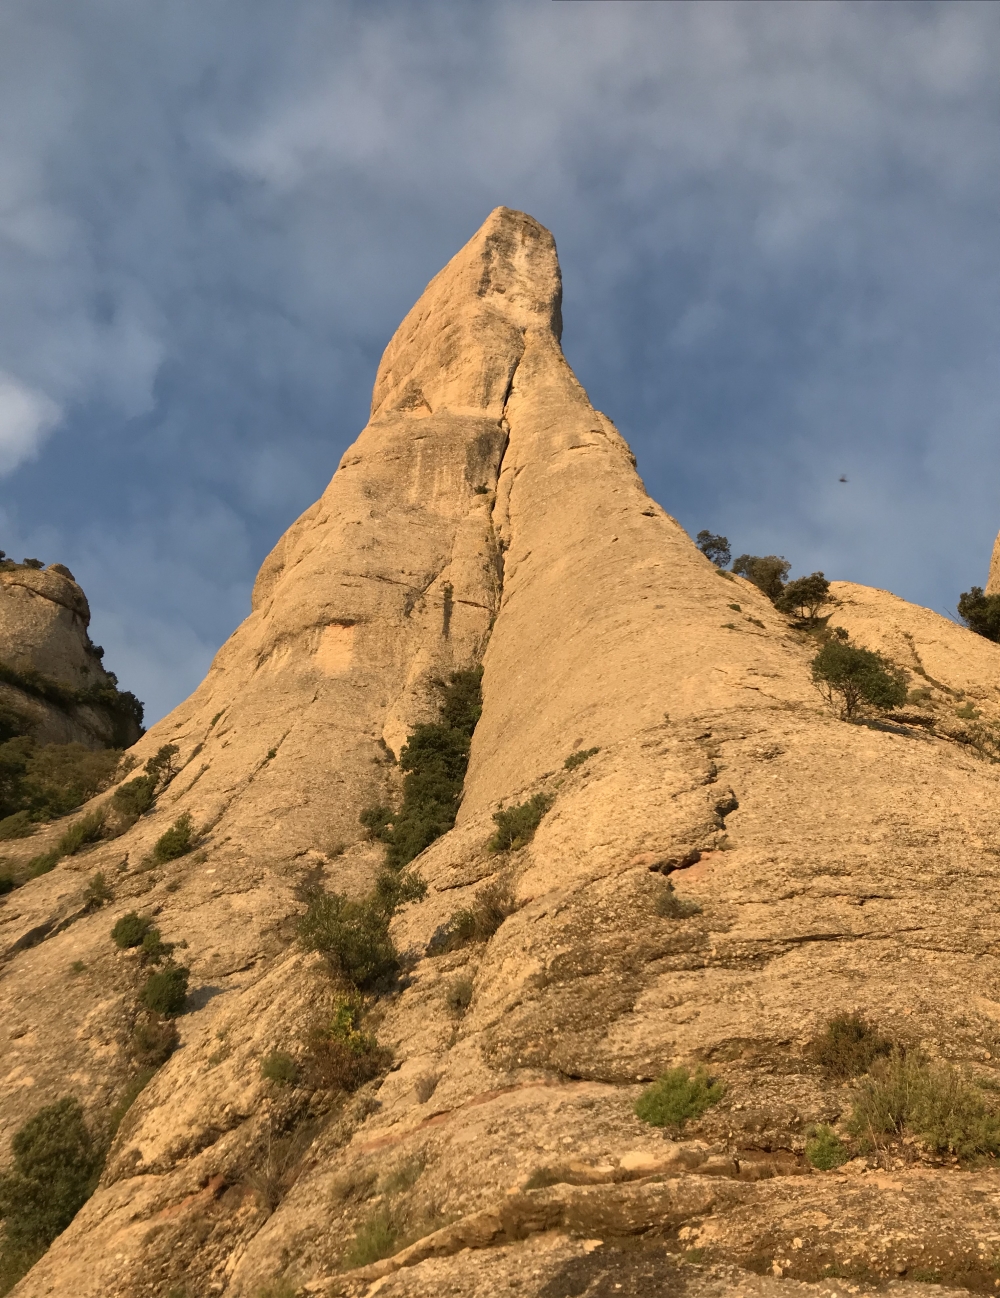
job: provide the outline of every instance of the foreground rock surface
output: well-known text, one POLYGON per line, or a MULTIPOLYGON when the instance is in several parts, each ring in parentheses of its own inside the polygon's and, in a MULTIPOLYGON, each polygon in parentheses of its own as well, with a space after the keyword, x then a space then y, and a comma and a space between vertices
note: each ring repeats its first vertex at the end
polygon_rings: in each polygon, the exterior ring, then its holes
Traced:
POLYGON ((388 347, 376 380, 371 419, 318 502, 280 540, 258 577, 253 613, 221 650, 203 686, 135 747, 140 760, 176 743, 182 770, 128 834, 67 861, 0 902, 2 1146, 28 1114, 72 1090, 98 1123, 135 1071, 127 1046, 139 972, 109 941, 110 924, 127 909, 146 909, 192 968, 191 1010, 180 1019, 181 1045, 127 1112, 96 1193, 15 1291, 19 1298, 281 1293, 414 1295, 821 1294, 866 1292, 883 1283, 909 1298, 931 1282, 995 1292, 1000 1241, 1000 1193, 994 1172, 915 1160, 818 1174, 801 1157, 809 1124, 834 1121, 850 1107, 850 1089, 823 1077, 809 1046, 833 1011, 860 1009, 893 1038, 962 1064, 1000 1086, 999 839, 993 733, 1000 724, 999 647, 887 593, 836 582, 833 621, 910 672, 914 701, 900 722, 845 725, 810 680, 815 645, 746 581, 718 573, 643 487, 621 435, 590 403, 559 350, 559 271, 551 236, 530 217, 501 208, 429 286, 388 347), (357 823, 360 809, 397 792, 399 751, 414 724, 434 716, 434 677, 483 659, 483 704, 457 825, 418 859, 430 891, 393 922, 408 974, 373 1016, 395 1067, 349 1099, 264 1079, 260 1061, 275 1049, 298 1056, 333 995, 323 963, 293 940, 308 882, 361 894, 382 858, 357 823), (631 1108, 644 1083, 672 1064, 702 1062, 727 1083, 726 1098, 675 1142, 640 1122, 631 1108), (520 905, 488 942, 436 956, 426 950, 438 927, 494 879, 508 879, 520 905), (487 851, 495 807, 542 792, 554 800, 531 844, 507 855, 487 851), (153 842, 185 811, 200 831, 198 850, 160 867, 149 863, 153 842), (347 1246, 382 1222, 383 1258, 355 1266, 347 1246), (114 902, 88 912, 83 889, 97 869, 114 882, 114 902), (663 915, 667 876, 692 913, 663 915))

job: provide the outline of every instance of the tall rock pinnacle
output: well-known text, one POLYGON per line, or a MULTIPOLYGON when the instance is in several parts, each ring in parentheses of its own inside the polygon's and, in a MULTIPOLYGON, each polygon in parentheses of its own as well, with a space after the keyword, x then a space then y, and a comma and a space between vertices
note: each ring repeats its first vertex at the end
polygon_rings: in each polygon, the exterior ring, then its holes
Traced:
MULTIPOLYGON (((179 771, 128 831, 65 859, 0 900, 0 1171, 12 1133, 42 1107, 72 1093, 96 1130, 153 1073, 116 1131, 97 1191, 15 1290, 17 1298, 167 1298, 170 1294, 471 1295, 689 1291, 692 1298, 739 1295, 748 1258, 759 1298, 780 1298, 782 1273, 807 1287, 845 1257, 865 1283, 915 1269, 949 1283, 981 1285, 995 1247, 995 1171, 957 1168, 909 1135, 896 1160, 889 1131, 876 1160, 851 1133, 848 1088, 821 1068, 817 1046, 835 1012, 858 1012, 906 1052, 891 1057, 923 1069, 924 1051, 959 1060, 996 1093, 1000 1015, 1000 852, 995 817, 1000 725, 1000 647, 884 592, 834 582, 835 623, 912 675, 912 700, 896 720, 847 724, 811 677, 818 639, 743 579, 716 570, 644 488, 625 440, 589 400, 560 351, 560 274, 552 237, 529 216, 500 207, 431 283, 390 341, 375 379, 371 418, 318 501, 282 537, 258 575, 251 614, 221 649, 202 687, 134 747, 140 761, 173 744, 179 771), (307 903, 335 929, 376 882, 384 851, 358 823, 362 808, 399 805, 399 753, 415 726, 437 716, 436 679, 481 662, 483 701, 456 823, 413 860, 428 891, 391 918, 401 977, 361 1000, 295 939, 307 903), (147 916, 191 973, 187 1010, 152 1067, 142 987, 161 945, 118 951, 111 925, 133 910, 147 916), (642 1121, 634 1105, 650 1081, 672 1068, 709 1069, 714 1104, 665 1130, 642 1121), (809 1172, 807 1134, 822 1123, 825 1147, 893 1171, 872 1178, 809 1172), (501 809, 545 809, 530 841, 491 842, 501 809), (160 836, 187 814, 198 849, 165 860, 160 836)), ((63 827, 2 847, 26 877, 63 827)))

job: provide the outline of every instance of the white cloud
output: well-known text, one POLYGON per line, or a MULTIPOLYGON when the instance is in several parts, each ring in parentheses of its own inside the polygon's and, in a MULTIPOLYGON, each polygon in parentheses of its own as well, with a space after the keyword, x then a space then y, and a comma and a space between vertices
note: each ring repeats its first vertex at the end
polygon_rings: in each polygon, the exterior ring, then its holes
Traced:
POLYGON ((61 407, 44 393, 31 389, 9 374, 0 371, 0 474, 7 474, 34 455, 46 436, 58 423, 62 416, 61 407))

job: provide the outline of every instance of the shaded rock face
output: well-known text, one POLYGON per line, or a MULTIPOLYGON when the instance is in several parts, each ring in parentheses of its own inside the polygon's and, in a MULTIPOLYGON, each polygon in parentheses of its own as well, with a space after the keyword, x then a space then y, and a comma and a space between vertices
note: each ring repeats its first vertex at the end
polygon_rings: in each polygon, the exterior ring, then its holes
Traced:
POLYGON ((20 1296, 259 1295, 275 1282, 308 1294, 579 1294, 853 1292, 901 1276, 994 1290, 1000 1199, 993 1172, 883 1159, 882 1171, 811 1172, 802 1157, 808 1127, 846 1115, 851 1089, 823 1075, 810 1045, 834 1011, 859 1009, 896 1041, 961 1063, 995 1086, 1000 1055, 995 734, 1000 735, 1000 647, 887 593, 836 582, 834 621, 908 671, 914 698, 898 724, 846 725, 810 680, 815 645, 745 580, 719 574, 644 490, 622 437, 590 403, 559 350, 559 271, 551 236, 527 215, 500 209, 432 282, 388 346, 376 380, 371 419, 321 498, 285 535, 260 571, 252 614, 221 650, 203 686, 136 746, 141 759, 174 742, 182 770, 127 835, 70 859, 0 902, 0 1036, 2 1146, 27 1115, 71 1090, 98 1125, 137 1067, 127 1045, 141 972, 108 938, 112 922, 130 908, 149 912, 192 969, 191 1010, 179 1020, 182 1045, 141 1093, 118 1132, 98 1191, 15 1291, 20 1296), (304 1081, 283 1088, 260 1071, 272 1050, 307 1063, 309 1031, 333 1004, 329 974, 293 940, 304 883, 363 893, 382 859, 357 822, 361 808, 398 792, 397 756, 409 731, 435 714, 435 678, 483 660, 483 702, 457 825, 417 858, 429 894, 393 920, 408 974, 370 1018, 395 1067, 346 1101, 304 1081), (726 1097, 674 1141, 640 1122, 631 1108, 644 1083, 671 1065, 701 1063, 727 1084, 726 1097), (435 956, 430 938, 487 883, 507 881, 519 905, 490 940, 435 956), (541 793, 553 803, 530 845, 499 856, 487 850, 496 807, 541 793), (149 869, 152 843, 184 811, 200 832, 199 851, 149 869), (114 902, 88 912, 84 882, 98 868, 113 882, 114 902), (382 1261, 347 1248, 382 1231, 382 1261))
POLYGON ((91 699, 76 704, 71 697, 79 692, 114 689, 117 681, 102 667, 101 654, 89 638, 90 609, 84 593, 67 567, 58 563, 43 569, 7 562, 0 564, 0 662, 17 674, 27 673, 61 688, 66 699, 57 707, 40 692, 19 688, 16 679, 0 680, 0 699, 28 718, 33 736, 43 743, 80 742, 89 747, 127 746, 139 738, 140 728, 91 699))

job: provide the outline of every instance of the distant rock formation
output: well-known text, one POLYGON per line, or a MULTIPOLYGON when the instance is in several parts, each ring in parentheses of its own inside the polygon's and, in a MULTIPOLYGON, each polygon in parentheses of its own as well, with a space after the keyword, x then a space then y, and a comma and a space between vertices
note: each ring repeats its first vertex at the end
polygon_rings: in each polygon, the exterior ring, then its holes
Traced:
POLYGON ((988 595, 995 595, 1000 594, 1000 534, 998 534, 992 552, 988 577, 984 593, 988 595))
POLYGON ((132 697, 117 690, 117 678, 102 666, 103 650, 93 644, 89 636, 90 611, 87 599, 68 568, 58 563, 46 568, 0 560, 0 700, 27 718, 34 737, 44 743, 82 742, 89 747, 128 747, 140 737, 141 713, 132 697))
MULTIPOLYGON (((923 1292, 901 1276, 995 1291, 999 1199, 993 1166, 961 1170, 910 1135, 871 1152, 846 1129, 855 1082, 824 1068, 815 1046, 834 1013, 858 1010, 907 1053, 958 1062, 992 1098, 1000 1088, 1000 840, 997 832, 1000 646, 882 591, 835 582, 833 622, 910 674, 910 702, 897 719, 847 725, 812 682, 817 641, 743 579, 716 570, 644 488, 625 440, 588 399, 560 351, 560 274, 552 235, 526 214, 499 207, 428 287, 390 342, 376 377, 371 418, 318 501, 286 532, 260 570, 251 613, 220 651, 200 688, 135 746, 137 760, 168 761, 171 778, 133 777, 131 828, 74 855, 0 899, 0 1166, 14 1132, 42 1106, 75 1095, 97 1133, 129 1098, 96 1192, 15 1290, 16 1298, 162 1298, 178 1294, 417 1297, 685 1292, 689 1298, 827 1293, 893 1279, 902 1298, 923 1292), (373 886, 384 852, 358 819, 373 803, 396 804, 406 737, 435 716, 436 679, 481 661, 483 701, 456 823, 413 862, 429 889, 392 920, 405 972, 357 1032, 328 965, 296 942, 297 924, 316 888, 347 894, 327 915, 333 925, 373 886), (164 939, 191 970, 189 1011, 176 1020, 181 1046, 139 1090, 161 1059, 137 998, 164 939), (717 1103, 679 1128, 646 1126, 633 1107, 648 1082, 673 1067, 709 1070, 717 1103), (349 1094, 315 1066, 315 1051, 335 1035, 353 1051, 373 1032, 393 1064, 349 1094), (530 843, 492 850, 497 812, 531 802, 549 808, 530 843), (840 1171, 818 1172, 804 1158, 810 1132, 833 1123, 857 1156, 840 1171), (132 910, 158 925, 151 944, 119 951, 110 928, 132 910), (168 832, 195 840, 183 856, 157 850, 168 832)), ((63 825, 3 849, 19 869, 64 833, 63 825)), ((117 795, 103 793, 84 810, 92 817, 117 795)))

